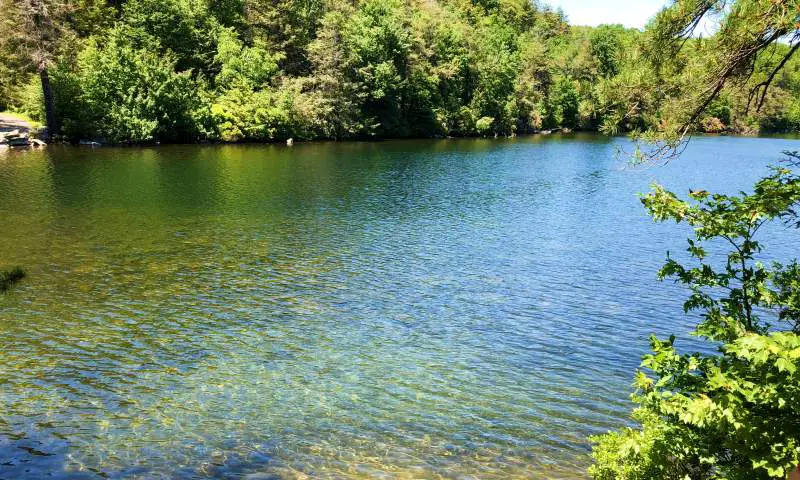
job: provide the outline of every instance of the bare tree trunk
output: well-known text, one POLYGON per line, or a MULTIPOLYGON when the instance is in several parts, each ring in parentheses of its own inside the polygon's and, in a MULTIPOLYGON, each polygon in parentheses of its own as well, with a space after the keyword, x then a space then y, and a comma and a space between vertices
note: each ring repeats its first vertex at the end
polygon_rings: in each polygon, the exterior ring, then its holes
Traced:
POLYGON ((798 467, 798 468, 789 474, 789 480, 800 480, 800 467, 798 467))
POLYGON ((46 122, 47 126, 48 141, 58 134, 58 127, 55 112, 54 97, 50 82, 47 68, 42 68, 40 71, 40 76, 44 100, 46 122))

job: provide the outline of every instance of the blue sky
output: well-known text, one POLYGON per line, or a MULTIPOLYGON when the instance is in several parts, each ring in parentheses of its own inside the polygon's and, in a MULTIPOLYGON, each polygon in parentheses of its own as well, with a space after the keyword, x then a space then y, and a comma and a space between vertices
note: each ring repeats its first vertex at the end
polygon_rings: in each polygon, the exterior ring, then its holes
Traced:
POLYGON ((544 0, 554 7, 561 7, 567 15, 571 24, 576 25, 589 25, 594 26, 607 23, 620 23, 628 27, 640 28, 667 3, 666 0, 544 0))

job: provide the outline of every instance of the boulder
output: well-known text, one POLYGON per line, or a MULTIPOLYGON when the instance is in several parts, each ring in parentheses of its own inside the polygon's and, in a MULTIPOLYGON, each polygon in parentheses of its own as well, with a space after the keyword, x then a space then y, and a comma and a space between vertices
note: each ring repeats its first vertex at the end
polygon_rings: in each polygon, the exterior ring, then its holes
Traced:
POLYGON ((25 147, 30 146, 31 143, 29 137, 26 135, 20 135, 18 136, 10 137, 6 137, 6 142, 9 146, 16 147, 25 147))

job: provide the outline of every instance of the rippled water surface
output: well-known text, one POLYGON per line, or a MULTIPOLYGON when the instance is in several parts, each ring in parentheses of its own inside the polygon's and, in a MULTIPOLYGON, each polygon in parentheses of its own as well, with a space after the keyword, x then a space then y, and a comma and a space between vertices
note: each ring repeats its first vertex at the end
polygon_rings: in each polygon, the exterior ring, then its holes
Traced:
MULTIPOLYGON (((508 140, 411 141, 277 146, 183 146, 140 149, 50 148, 44 151, 0 152, 0 266, 22 265, 30 276, 0 302, 0 478, 497 478, 581 478, 588 463, 587 438, 627 421, 629 384, 650 333, 685 333, 693 320, 681 314, 682 290, 654 279, 667 250, 683 251, 686 227, 652 224, 635 196, 656 179, 684 194, 690 187, 729 191, 750 186, 782 149, 800 149, 798 140, 696 138, 682 158, 665 168, 625 170, 613 154, 620 141, 590 136, 508 140)), ((779 232, 764 242, 774 251, 793 247, 779 232)))

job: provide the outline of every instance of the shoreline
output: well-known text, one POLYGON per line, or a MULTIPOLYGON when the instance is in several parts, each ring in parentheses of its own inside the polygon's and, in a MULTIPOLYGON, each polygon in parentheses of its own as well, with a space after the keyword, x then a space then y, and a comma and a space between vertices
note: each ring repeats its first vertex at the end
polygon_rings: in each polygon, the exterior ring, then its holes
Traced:
POLYGON ((7 133, 18 129, 20 133, 29 134, 37 130, 33 124, 23 117, 9 112, 0 112, 0 133, 7 133))
MULTIPOLYGON (((512 136, 451 136, 409 137, 364 137, 340 139, 329 139, 325 138, 304 140, 295 138, 272 141, 237 141, 233 142, 217 141, 174 142, 129 143, 106 143, 83 140, 77 143, 69 142, 53 142, 48 145, 100 148, 149 148, 175 146, 278 146, 290 148, 303 145, 324 144, 349 144, 395 142, 400 141, 448 141, 471 140, 501 141, 516 140, 526 138, 558 138, 591 137, 611 140, 619 138, 626 139, 630 138, 629 134, 607 135, 597 131, 583 130, 574 130, 567 132, 556 131, 549 133, 536 132, 520 134, 512 136)), ((751 139, 777 139, 800 140, 800 132, 775 132, 751 135, 744 133, 694 133, 687 139, 725 137, 751 139)))

